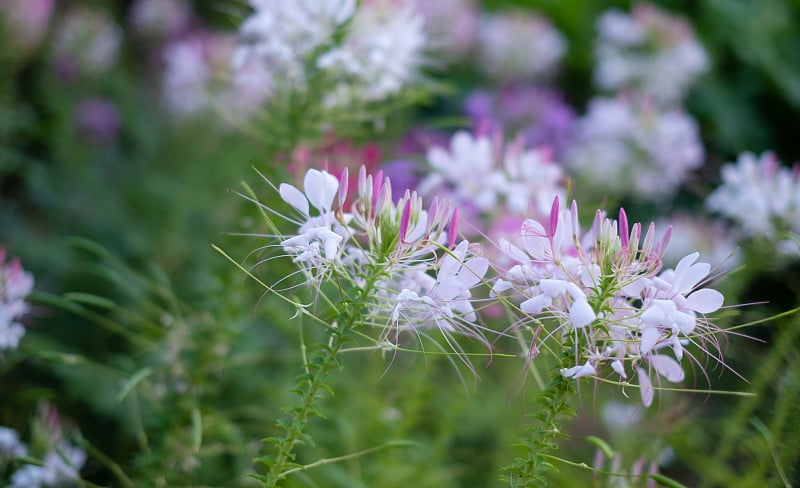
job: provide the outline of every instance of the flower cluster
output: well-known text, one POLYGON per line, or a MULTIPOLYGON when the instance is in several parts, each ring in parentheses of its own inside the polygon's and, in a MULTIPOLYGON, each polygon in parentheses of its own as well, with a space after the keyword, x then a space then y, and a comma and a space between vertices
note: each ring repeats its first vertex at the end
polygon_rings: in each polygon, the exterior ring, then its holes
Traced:
POLYGON ((524 215, 532 211, 535 215, 546 215, 554 196, 564 196, 564 173, 560 166, 552 160, 550 150, 526 148, 522 137, 505 146, 500 133, 491 136, 484 134, 473 135, 465 131, 459 131, 452 137, 449 149, 437 146, 431 147, 426 156, 433 172, 421 182, 419 188, 423 195, 445 192, 449 192, 460 205, 475 212, 493 212, 502 201, 507 211, 515 215, 524 215))
POLYGON ((71 486, 80 479, 79 471, 88 459, 85 451, 69 442, 66 438, 63 425, 57 412, 53 407, 45 404, 40 409, 40 416, 33 426, 33 448, 29 448, 20 438, 16 430, 0 426, 0 468, 15 458, 27 456, 41 456, 41 465, 27 464, 13 472, 8 488, 18 488, 71 486))
POLYGON ((77 74, 93 76, 107 72, 115 65, 118 59, 122 41, 122 29, 101 9, 77 8, 68 12, 60 24, 55 34, 55 40, 53 44, 59 71, 68 78, 77 74))
POLYGON ((781 241, 778 248, 787 254, 800 255, 800 244, 782 235, 788 232, 796 236, 800 235, 800 166, 795 166, 793 170, 782 166, 773 153, 765 153, 758 157, 751 153, 743 153, 735 164, 725 165, 722 169, 722 184, 708 197, 706 204, 709 209, 737 222, 743 234, 748 237, 760 236, 781 241))
POLYGON ((233 57, 234 71, 257 70, 268 77, 263 82, 271 88, 304 86, 312 74, 308 72, 309 66, 324 72, 333 79, 334 87, 325 100, 328 106, 342 106, 355 100, 368 102, 383 100, 399 91, 416 78, 426 41, 421 17, 417 15, 410 2, 394 2, 387 0, 367 2, 357 7, 355 0, 340 0, 281 2, 251 0, 255 12, 245 20, 240 29, 240 43, 233 57))
POLYGON ((427 42, 423 28, 423 22, 409 1, 376 0, 365 4, 358 9, 351 22, 347 34, 340 44, 319 57, 317 64, 319 68, 331 73, 335 80, 332 92, 325 98, 328 106, 345 106, 355 101, 381 101, 397 93, 419 77, 419 69, 423 63, 422 52, 427 42))
POLYGON ((601 376, 606 365, 621 378, 627 379, 630 371, 637 373, 643 404, 650 406, 654 395, 652 372, 671 382, 680 382, 684 377, 681 361, 688 343, 699 343, 698 332, 713 333, 716 329, 704 316, 721 308, 723 297, 717 290, 697 288, 707 279, 711 266, 697 262, 697 252, 684 257, 674 269, 662 270, 661 255, 669 240, 669 230, 657 241, 652 222, 645 234, 639 222, 629 228, 625 210, 620 211, 619 221, 614 221, 597 212, 592 226, 585 234, 580 229, 577 206, 574 202, 569 211, 560 210, 559 200, 555 198, 548 221, 525 220, 514 241, 501 241, 501 246, 516 262, 492 288, 495 294, 508 294, 521 297, 520 310, 539 324, 554 320, 557 326, 548 333, 574 342, 574 365, 560 370, 564 377, 576 379, 585 376, 601 376), (668 348, 672 350, 672 356, 664 353, 668 348))
POLYGON ((478 66, 485 75, 491 78, 505 80, 533 80, 545 78, 552 75, 566 51, 567 43, 562 34, 555 29, 547 19, 536 14, 527 12, 501 12, 482 15, 479 20, 477 47, 478 66))
POLYGON ((567 165, 582 179, 591 182, 592 187, 607 191, 619 196, 630 196, 643 200, 658 201, 672 196, 690 172, 703 164, 704 151, 696 122, 679 108, 662 109, 652 104, 621 96, 614 98, 596 98, 590 104, 588 112, 578 123, 575 144, 568 152, 565 158, 567 165))
POLYGON ((648 4, 639 4, 634 7, 631 15, 614 8, 600 16, 597 22, 599 37, 595 53, 597 58, 595 81, 600 88, 613 91, 631 89, 660 103, 672 103, 680 101, 697 76, 708 70, 707 54, 695 38, 691 26, 682 19, 674 17, 648 4))
POLYGON ((280 248, 298 264, 308 281, 318 288, 324 279, 331 276, 359 287, 373 287, 371 311, 375 322, 383 322, 380 343, 395 342, 398 333, 407 330, 417 333, 427 327, 435 327, 446 335, 454 331, 483 339, 471 302, 471 289, 483 281, 489 263, 466 240, 456 244, 458 225, 458 210, 447 202, 435 197, 426 211, 423 207, 422 200, 418 195, 407 190, 396 202, 392 199, 391 181, 380 174, 370 175, 363 166, 358 174, 358 187, 355 195, 348 196, 349 172, 346 167, 338 179, 326 171, 310 169, 306 172, 303 191, 285 182, 278 187, 281 198, 297 212, 297 219, 290 219, 298 226, 295 232, 281 237, 280 248), (369 276, 368 269, 378 270, 369 276))
POLYGON ((473 47, 476 39, 479 9, 475 0, 439 0, 434 2, 427 0, 415 0, 415 7, 424 20, 425 32, 429 40, 430 49, 447 61, 456 61, 464 58, 473 47))
POLYGON ((18 321, 28 310, 28 306, 24 298, 30 293, 33 287, 33 278, 31 274, 23 270, 18 259, 14 259, 5 264, 5 250, 0 247, 0 351, 13 349, 17 348, 20 340, 25 333, 25 328, 18 321))

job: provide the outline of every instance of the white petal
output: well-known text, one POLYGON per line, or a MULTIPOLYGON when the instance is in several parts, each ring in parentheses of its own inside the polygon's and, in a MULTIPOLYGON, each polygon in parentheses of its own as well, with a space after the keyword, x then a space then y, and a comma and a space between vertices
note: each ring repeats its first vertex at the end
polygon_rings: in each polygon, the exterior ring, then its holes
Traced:
POLYGON ((306 196, 296 188, 290 184, 282 183, 279 187, 279 192, 282 199, 300 212, 305 216, 309 216, 309 205, 306 196))
POLYGON ((538 295, 524 301, 520 305, 520 309, 524 312, 531 315, 536 315, 542 312, 544 308, 549 307, 552 303, 552 299, 545 295, 538 295))
POLYGON ((711 267, 709 263, 696 263, 690 267, 686 275, 682 279, 678 291, 682 293, 688 292, 691 290, 702 280, 709 274, 711 267))
POLYGON ((306 172, 304 182, 304 189, 310 203, 316 208, 324 213, 331 209, 334 198, 338 190, 338 180, 332 175, 326 172, 311 169, 306 172))
POLYGON ((637 368, 638 377, 640 388, 640 392, 643 404, 648 408, 652 403, 654 395, 654 390, 648 374, 646 371, 641 368, 637 368))
POLYGON ((459 271, 459 280, 462 286, 466 289, 470 289, 479 283, 483 278, 488 270, 489 264, 489 260, 482 257, 473 257, 466 262, 464 268, 459 271))
POLYGON ((665 377, 669 382, 681 382, 684 378, 684 371, 678 362, 669 356, 663 355, 652 355, 650 358, 650 362, 653 367, 660 375, 665 377))
POLYGON ((583 365, 577 366, 569 368, 564 368, 560 369, 560 374, 566 378, 578 379, 584 376, 588 376, 597 374, 594 368, 588 361, 583 365))
POLYGON ((531 261, 528 255, 516 246, 512 244, 507 240, 500 238, 498 244, 502 251, 514 260, 520 263, 527 263, 531 261))
POLYGON ((659 330, 655 327, 647 327, 642 331, 640 339, 640 354, 647 354, 650 352, 661 336, 659 330))
POLYGON ((563 280, 549 279, 541 279, 538 285, 542 293, 551 297, 555 297, 559 295, 564 294, 566 290, 568 282, 563 280))
POLYGON ((611 366, 614 371, 624 378, 627 378, 627 376, 622 363, 620 360, 614 360, 616 361, 612 361, 611 366))
POLYGON ((688 304, 692 310, 704 314, 711 313, 719 309, 723 305, 724 297, 719 291, 711 289, 702 289, 697 291, 696 291, 687 297, 688 304))
POLYGON ((581 328, 591 323, 596 317, 596 315, 587 301, 579 300, 573 303, 569 311, 570 315, 570 319, 574 327, 581 328))

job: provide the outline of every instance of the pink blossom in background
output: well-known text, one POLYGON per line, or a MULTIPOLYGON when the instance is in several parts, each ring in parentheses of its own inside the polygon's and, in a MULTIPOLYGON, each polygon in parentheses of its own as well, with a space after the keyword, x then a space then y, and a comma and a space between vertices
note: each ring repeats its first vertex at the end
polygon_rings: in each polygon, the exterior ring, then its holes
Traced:
POLYGON ((54 0, 4 0, 0 5, 0 21, 8 37, 7 42, 13 43, 14 49, 27 53, 36 49, 41 43, 47 33, 54 5, 54 0))
POLYGON ((491 128, 503 130, 512 135, 522 134, 529 146, 550 148, 556 157, 560 157, 571 142, 575 119, 575 113, 554 90, 531 84, 510 83, 493 90, 477 90, 470 93, 464 103, 464 111, 473 121, 474 126, 488 123, 491 128))
POLYGON ((97 97, 91 97, 83 100, 79 102, 76 108, 74 117, 76 126, 83 137, 88 141, 97 144, 102 144, 113 142, 117 138, 121 125, 121 120, 119 111, 115 105, 109 100, 97 97))

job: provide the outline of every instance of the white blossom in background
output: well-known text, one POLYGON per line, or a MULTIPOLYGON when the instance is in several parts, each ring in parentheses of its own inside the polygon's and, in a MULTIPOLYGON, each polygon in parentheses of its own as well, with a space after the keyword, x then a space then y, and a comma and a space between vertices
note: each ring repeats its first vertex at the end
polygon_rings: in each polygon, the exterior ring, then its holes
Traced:
POLYGON ((354 102, 370 102, 384 100, 418 79, 426 41, 422 17, 415 11, 412 0, 374 0, 357 5, 356 0, 302 0, 290 2, 275 0, 250 0, 254 11, 239 28, 239 44, 231 59, 234 77, 243 69, 272 75, 265 83, 273 89, 303 90, 314 73, 307 70, 317 71, 331 79, 324 102, 329 107, 345 106, 354 102), (261 68, 254 67, 254 63, 260 64, 261 68))
POLYGON ((547 214, 555 196, 564 196, 564 173, 560 165, 552 160, 552 154, 550 150, 525 147, 524 138, 518 137, 513 143, 505 144, 500 133, 475 135, 460 130, 451 139, 450 148, 434 146, 428 150, 427 157, 432 172, 418 185, 422 196, 443 193, 450 194, 462 206, 484 213, 498 214, 507 211, 514 215, 527 216, 533 215, 538 216, 547 214))
POLYGON ((436 57, 448 62, 455 62, 462 61, 473 48, 476 42, 479 8, 475 0, 415 0, 414 4, 417 10, 424 20, 425 33, 429 40, 430 49, 436 57))
POLYGON ((60 69, 67 71, 77 70, 88 75, 97 75, 108 71, 114 66, 118 58, 122 40, 122 30, 103 9, 76 8, 67 12, 62 19, 56 30, 52 43, 58 63, 62 65, 60 69))
POLYGON ((0 247, 0 353, 5 350, 12 350, 17 348, 20 340, 25 333, 25 329, 19 320, 30 309, 24 298, 32 291, 34 282, 33 276, 22 268, 18 259, 12 259, 9 263, 5 262, 5 250, 0 247))
POLYGON ((708 70, 709 65, 707 53, 697 40, 689 23, 684 19, 670 15, 649 4, 637 4, 631 14, 612 8, 597 19, 598 39, 595 51, 596 60, 595 82, 602 89, 612 91, 631 89, 660 103, 679 103, 696 78, 708 70))
POLYGON ((620 96, 615 98, 595 98, 590 102, 587 114, 578 121, 574 144, 565 157, 567 166, 579 179, 590 183, 591 187, 617 197, 631 196, 641 200, 656 201, 667 199, 675 193, 690 172, 703 164, 704 152, 697 124, 688 114, 677 108, 666 109, 640 100, 620 96))
POLYGON ((656 221, 656 228, 662 230, 672 227, 672 233, 670 244, 664 252, 663 261, 666 266, 674 266, 684 256, 698 250, 703 261, 708 262, 716 270, 729 270, 735 267, 740 261, 740 257, 737 251, 737 246, 730 229, 721 222, 691 215, 687 213, 677 213, 656 221))
POLYGON ((74 486, 81 480, 80 471, 87 459, 87 453, 82 449, 72 444, 65 435, 67 430, 73 430, 63 424, 57 411, 50 404, 42 403, 39 407, 39 414, 32 425, 30 448, 20 440, 19 434, 13 429, 0 426, 0 471, 4 468, 3 464, 14 457, 26 456, 39 460, 42 465, 25 464, 11 473, 8 488, 42 488, 74 486))
POLYGON ((419 70, 423 63, 423 51, 427 42, 423 26, 423 19, 416 11, 411 1, 375 0, 363 4, 356 12, 346 35, 341 43, 319 57, 317 66, 331 74, 337 81, 326 101, 329 106, 345 106, 354 101, 381 101, 398 92, 419 77, 419 70))
POLYGON ((191 20, 192 12, 191 7, 187 0, 137 0, 131 7, 129 15, 129 21, 132 27, 137 33, 148 36, 165 37, 173 35, 186 28, 191 20))
POLYGON ((13 429, 0 426, 0 466, 5 461, 13 458, 27 455, 27 446, 21 441, 17 432, 13 429))
POLYGON ((174 114, 183 116, 192 114, 209 107, 211 72, 207 59, 207 45, 199 36, 175 41, 167 45, 163 50, 164 72, 162 80, 162 98, 168 110, 174 114))
POLYGON ((79 472, 87 460, 87 453, 83 450, 64 441, 48 452, 42 460, 43 466, 37 466, 28 464, 15 471, 11 477, 9 488, 55 487, 75 484, 80 478, 79 472))
MULTIPOLYGON (((610 220, 598 210, 592 225, 587 231, 581 230, 576 203, 568 210, 560 210, 559 199, 554 199, 549 219, 524 221, 514 238, 500 241, 500 246, 516 264, 504 272, 493 288, 495 294, 516 298, 521 311, 531 318, 530 327, 547 329, 541 336, 573 340, 576 350, 573 366, 561 368, 562 376, 572 379, 609 374, 628 381, 635 371, 644 406, 651 406, 657 384, 663 380, 678 384, 685 376, 680 362, 687 354, 708 354, 709 359, 719 360, 718 329, 704 316, 719 309, 723 302, 723 295, 714 289, 703 288, 711 269, 709 264, 696 262, 699 254, 693 253, 682 258, 674 269, 662 270, 661 257, 670 239, 670 229, 658 240, 652 222, 645 232, 640 222, 629 227, 625 210, 620 210, 619 221, 610 220), (699 344, 698 352, 687 350, 688 344, 699 344)), ((534 339, 531 356, 539 349, 534 339)), ((703 364, 703 359, 694 357, 692 363, 703 364)))
POLYGON ((782 166, 773 153, 768 152, 758 156, 748 152, 740 155, 736 163, 727 164, 721 169, 722 183, 708 198, 706 202, 707 208, 736 222, 744 237, 763 237, 777 241, 777 248, 788 255, 800 255, 800 245, 797 241, 800 237, 800 166, 796 165, 792 169, 782 166), (790 238, 787 233, 794 234, 794 239, 790 238))
POLYGON ((298 0, 289 2, 280 0, 249 0, 254 11, 239 28, 240 44, 233 56, 233 65, 236 70, 253 57, 268 66, 269 70, 285 78, 285 83, 304 82, 306 76, 304 64, 311 53, 331 43, 333 36, 353 15, 357 6, 355 0, 298 0))
POLYGON ((479 20, 477 47, 477 67, 489 78, 503 80, 536 80, 548 77, 557 69, 558 64, 566 52, 567 42, 563 35, 546 19, 534 13, 521 11, 484 14, 479 20))

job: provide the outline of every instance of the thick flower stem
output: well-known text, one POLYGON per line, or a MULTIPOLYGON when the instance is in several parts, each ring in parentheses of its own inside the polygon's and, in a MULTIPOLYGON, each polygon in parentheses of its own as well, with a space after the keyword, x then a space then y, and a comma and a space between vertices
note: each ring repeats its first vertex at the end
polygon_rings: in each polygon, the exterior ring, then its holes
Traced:
MULTIPOLYGON (((536 413, 531 415, 539 421, 536 426, 529 427, 517 445, 526 451, 525 455, 516 458, 512 464, 503 470, 507 473, 504 478, 508 485, 517 488, 537 487, 546 485, 545 472, 552 466, 547 457, 551 452, 557 450, 557 440, 561 435, 561 421, 564 416, 575 415, 567 403, 570 396, 574 390, 574 381, 563 377, 560 373, 556 372, 547 388, 540 394, 537 402, 540 407, 536 413)), ((574 362, 574 357, 567 354, 562 362, 567 363, 571 357, 574 362)))
POLYGON ((344 309, 338 318, 338 324, 329 328, 329 343, 320 345, 306 365, 306 372, 297 378, 297 385, 294 390, 301 396, 300 405, 291 408, 286 417, 278 421, 278 425, 286 432, 282 437, 270 439, 276 444, 277 456, 260 458, 269 467, 268 475, 258 478, 266 487, 273 488, 284 478, 286 470, 298 467, 295 461, 295 446, 311 441, 310 436, 304 432, 308 420, 313 417, 323 417, 318 405, 323 390, 331 391, 326 379, 332 370, 341 367, 339 355, 342 347, 347 341, 351 330, 360 324, 365 312, 365 308, 375 286, 376 274, 371 272, 365 284, 358 290, 353 300, 343 302, 344 309))

